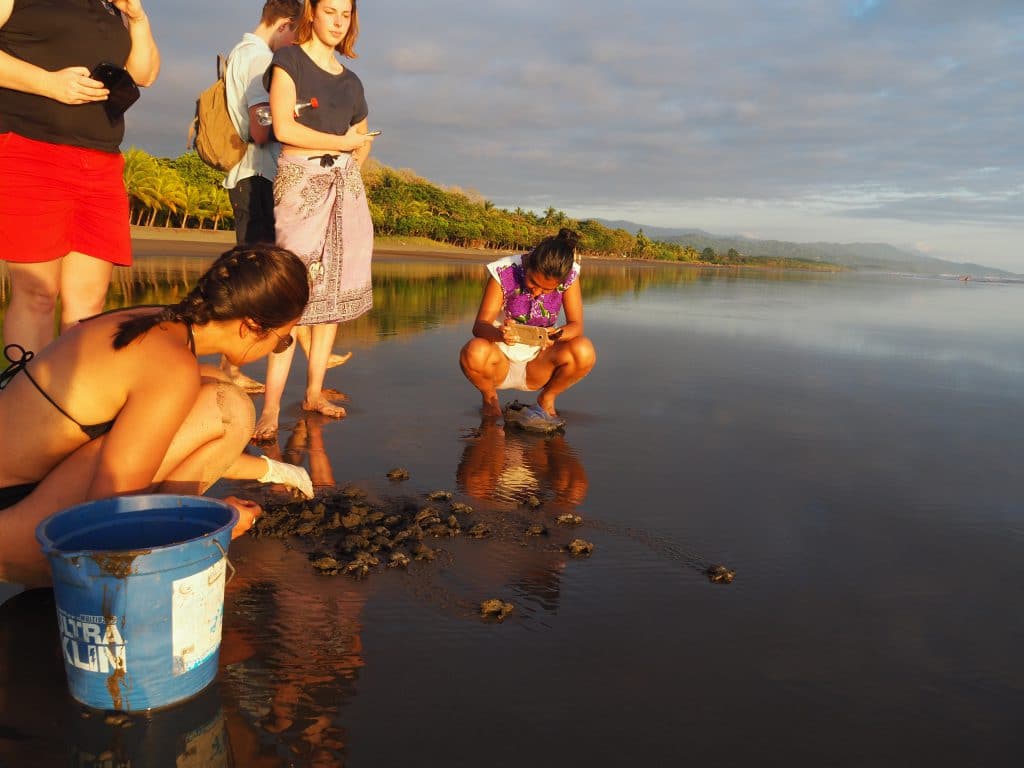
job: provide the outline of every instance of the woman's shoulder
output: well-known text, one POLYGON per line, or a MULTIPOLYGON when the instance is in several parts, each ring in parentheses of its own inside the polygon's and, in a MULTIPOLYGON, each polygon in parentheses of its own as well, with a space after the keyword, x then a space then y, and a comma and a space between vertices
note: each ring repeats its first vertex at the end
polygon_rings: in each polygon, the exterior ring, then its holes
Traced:
POLYGON ((511 283, 514 282, 515 274, 516 269, 522 270, 522 262, 523 254, 514 254, 516 255, 507 256, 492 262, 487 265, 487 269, 491 276, 506 288, 511 287, 511 283))

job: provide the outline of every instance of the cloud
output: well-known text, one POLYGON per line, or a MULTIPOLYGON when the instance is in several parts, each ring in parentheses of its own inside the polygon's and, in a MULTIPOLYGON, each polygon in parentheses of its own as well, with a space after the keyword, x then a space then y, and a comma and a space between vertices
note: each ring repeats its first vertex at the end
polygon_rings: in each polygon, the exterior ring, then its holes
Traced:
MULTIPOLYGON (((832 5, 813 0, 705 0, 682 5, 661 0, 635 0, 627 11, 580 0, 463 3, 441 0, 429 3, 362 4, 359 56, 351 65, 366 85, 372 123, 386 131, 373 150, 384 163, 411 168, 440 183, 476 188, 491 199, 525 204, 649 210, 669 200, 677 211, 697 200, 794 200, 787 225, 798 240, 810 211, 826 211, 839 239, 893 219, 911 227, 946 222, 951 215, 979 226, 1014 221, 1024 163, 1024 145, 1018 137, 1024 98, 1024 8, 1018 0, 964 3, 945 0, 854 0, 832 5), (843 207, 836 190, 865 199, 843 207)), ((179 126, 186 126, 199 91, 212 79, 214 52, 228 50, 256 21, 252 6, 233 0, 213 5, 184 0, 172 6, 153 4, 149 12, 166 61, 160 80, 128 116, 130 141, 162 154, 180 153, 179 126)))

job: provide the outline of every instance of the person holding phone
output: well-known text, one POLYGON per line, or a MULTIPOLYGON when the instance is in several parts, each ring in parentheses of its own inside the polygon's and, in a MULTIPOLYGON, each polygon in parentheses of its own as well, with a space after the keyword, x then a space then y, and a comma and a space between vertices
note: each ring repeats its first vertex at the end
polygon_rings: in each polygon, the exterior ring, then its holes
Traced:
POLYGON ((147 86, 155 82, 161 62, 147 16, 139 0, 0 0, 0 201, 0 259, 7 261, 11 282, 11 298, 3 326, 4 340, 39 353, 53 339, 56 303, 61 300, 61 331, 103 309, 113 266, 131 264, 128 200, 123 180, 123 160, 119 147, 125 129, 121 110, 131 104, 135 85, 147 86))
MULTIPOLYGON (((303 409, 335 418, 345 417, 345 408, 331 403, 324 391, 324 380, 339 323, 353 320, 372 309, 371 262, 373 246, 373 228, 360 170, 370 151, 373 139, 368 133, 368 109, 361 80, 337 57, 356 58, 354 47, 359 31, 356 0, 305 0, 295 33, 295 45, 277 50, 264 80, 268 88, 274 133, 282 146, 274 186, 276 243, 295 252, 307 265, 310 283, 310 299, 299 325, 312 327, 303 409), (296 113, 296 106, 316 98, 318 107, 296 113)), ((283 392, 294 353, 293 349, 269 359, 264 405, 253 438, 266 441, 276 436, 283 392)))
MULTIPOLYGON (((246 452, 256 414, 250 397, 221 376, 217 368, 199 364, 199 356, 224 354, 240 365, 291 347, 291 331, 309 298, 306 266, 291 252, 268 245, 235 247, 218 258, 181 302, 168 306, 129 307, 84 319, 35 356, 13 343, 3 349, 11 365, 0 374, 0 435, 14 436, 0 453, 0 580, 43 586, 49 573, 33 534, 39 522, 54 512, 82 502, 119 495, 146 493, 203 494, 221 477, 287 485, 312 498, 312 484, 305 469, 246 452)), ((231 497, 226 500, 241 513, 235 536, 245 531, 260 511, 255 503, 231 497)))
POLYGON ((533 421, 543 427, 564 423, 555 409, 556 397, 588 374, 597 360, 592 342, 584 336, 583 305, 579 279, 580 265, 575 258, 578 235, 564 227, 557 235, 545 238, 528 253, 504 258, 487 265, 490 275, 473 328, 473 338, 460 351, 460 365, 466 377, 482 393, 484 417, 499 417, 501 413, 497 389, 540 390, 537 401, 519 421, 526 427, 533 421), (524 325, 545 330, 543 334, 520 333, 519 328, 524 325), (556 328, 559 313, 564 308, 566 324, 556 328))

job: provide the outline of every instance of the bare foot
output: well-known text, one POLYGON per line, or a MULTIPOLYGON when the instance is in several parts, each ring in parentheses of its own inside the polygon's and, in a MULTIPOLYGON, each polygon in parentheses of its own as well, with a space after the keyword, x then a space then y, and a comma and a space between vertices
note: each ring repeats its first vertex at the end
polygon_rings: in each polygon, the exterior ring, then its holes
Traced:
POLYGON ((548 402, 543 398, 538 398, 537 403, 550 417, 557 418, 559 417, 555 409, 553 400, 548 402))
POLYGON ((302 406, 303 410, 319 413, 332 418, 342 419, 348 414, 343 407, 334 405, 325 397, 321 396, 314 401, 304 400, 302 406))
POLYGON ((254 442, 264 442, 274 440, 276 437, 279 429, 277 412, 268 412, 265 410, 261 415, 254 429, 252 440, 254 442))
POLYGON ((352 355, 351 350, 343 355, 335 354, 332 353, 329 357, 327 365, 328 369, 342 365, 348 362, 352 355))
POLYGON ((246 375, 236 368, 229 376, 231 382, 242 389, 249 394, 261 394, 265 392, 265 385, 262 383, 246 375))
POLYGON ((483 397, 482 414, 485 418, 500 418, 502 415, 502 410, 497 396, 496 394, 491 397, 485 396, 483 397))
POLYGON ((336 389, 328 387, 324 387, 321 391, 322 396, 330 400, 337 401, 346 402, 350 399, 346 394, 336 389))

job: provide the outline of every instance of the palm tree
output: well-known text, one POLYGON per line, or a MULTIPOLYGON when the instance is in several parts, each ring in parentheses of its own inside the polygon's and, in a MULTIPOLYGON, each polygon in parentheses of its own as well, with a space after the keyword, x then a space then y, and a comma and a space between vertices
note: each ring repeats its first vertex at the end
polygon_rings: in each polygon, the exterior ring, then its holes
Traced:
POLYGON ((146 226, 153 226, 154 222, 159 211, 167 210, 167 217, 165 221, 165 226, 169 226, 171 216, 179 211, 185 205, 185 191, 179 176, 173 169, 160 167, 158 176, 156 178, 156 188, 155 203, 146 226))
POLYGON ((217 186, 214 190, 211 207, 212 209, 213 229, 217 231, 219 222, 223 219, 232 218, 234 214, 233 206, 231 204, 228 192, 222 187, 217 186))
POLYGON ((130 201, 130 206, 137 209, 136 224, 140 223, 145 209, 156 207, 157 184, 156 179, 159 174, 160 168, 155 159, 143 150, 131 147, 124 154, 124 168, 123 173, 125 185, 130 201))

